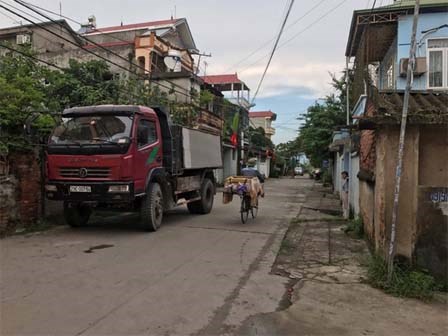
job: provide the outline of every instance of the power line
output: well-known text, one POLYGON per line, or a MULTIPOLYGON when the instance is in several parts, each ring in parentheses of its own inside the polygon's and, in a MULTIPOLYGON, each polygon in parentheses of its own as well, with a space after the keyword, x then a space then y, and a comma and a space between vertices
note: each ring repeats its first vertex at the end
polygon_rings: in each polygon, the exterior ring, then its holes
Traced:
MULTIPOLYGON (((101 59, 106 62, 115 66, 131 74, 141 78, 145 80, 150 80, 146 76, 142 76, 119 64, 114 62, 107 58, 101 55, 97 54, 90 50, 76 43, 69 39, 65 38, 65 37, 54 32, 47 28, 41 23, 37 23, 14 11, 0 4, 0 7, 25 20, 36 26, 37 26, 53 35, 58 37, 67 42, 101 59)), ((158 81, 156 84, 169 90, 173 90, 174 89, 158 81)), ((174 90, 177 93, 185 96, 191 99, 191 96, 184 92, 174 90)), ((15 9, 24 13, 24 12, 11 5, 7 4, 15 9)), ((126 62, 128 62, 132 65, 130 61, 126 59, 126 62)), ((53 21, 54 23, 59 24, 58 22, 53 21)), ((167 80, 165 81, 169 82, 174 85, 174 84, 167 80)), ((5 2, 0 0, 0 2, 5 3, 5 2)))
POLYGON ((5 17, 12 21, 14 23, 21 23, 15 19, 11 16, 5 13, 1 12, 0 13, 1 14, 5 17))
POLYGON ((20 54, 25 57, 29 58, 35 61, 40 62, 47 65, 48 66, 53 67, 59 70, 63 71, 67 70, 63 68, 50 62, 40 59, 34 56, 22 51, 11 47, 2 43, 0 43, 0 47, 4 48, 16 53, 20 54))
MULTIPOLYGON (((0 5, 0 7, 17 16, 31 23, 31 24, 39 27, 53 35, 56 36, 80 49, 101 59, 107 63, 114 65, 119 68, 125 71, 142 79, 149 81, 147 77, 134 72, 129 69, 122 66, 102 56, 97 54, 90 50, 85 48, 74 42, 50 30, 44 26, 42 22, 41 23, 37 23, 22 15, 4 6, 0 5)), ((191 99, 191 95, 181 91, 175 90, 174 88, 162 83, 158 82, 157 81, 156 85, 185 96, 191 99)), ((22 13, 26 14, 31 15, 7 3, 7 5, 17 10, 22 13)), ((191 106, 195 108, 201 108, 193 103, 185 103, 185 105, 191 106)), ((223 104, 215 103, 216 106, 227 107, 227 105, 223 104)), ((163 80, 169 83, 178 86, 177 84, 173 83, 167 79, 163 80)), ((65 28, 61 23, 56 21, 55 23, 65 28)), ((131 60, 126 60, 128 64, 132 64, 131 60)), ((55 42, 46 38, 46 40, 54 43, 55 42)), ((167 102, 171 101, 168 99, 163 99, 167 102)), ((0 2, 5 3, 4 1, 0 0, 0 2)), ((55 65, 50 63, 52 67, 55 65)), ((185 90, 182 86, 181 88, 185 90)), ((38 12, 38 14, 42 14, 38 12)), ((129 92, 126 93, 129 94, 129 92)))
POLYGON ((48 9, 46 9, 42 7, 25 1, 20 1, 27 4, 28 5, 33 7, 47 12, 61 17, 68 20, 81 26, 83 25, 82 23, 74 19, 64 15, 61 14, 63 13, 58 13, 48 9))
POLYGON ((261 86, 269 67, 272 60, 274 54, 277 48, 279 41, 281 37, 288 18, 295 0, 291 0, 288 10, 286 14, 280 30, 279 32, 273 48, 269 59, 262 76, 252 99, 252 103, 254 102, 261 86))
MULTIPOLYGON (((75 33, 78 37, 115 56, 125 61, 131 65, 145 72, 148 70, 118 54, 107 48, 106 48, 85 36, 75 33)), ((17 3, 38 14, 56 24, 60 26, 65 28, 61 22, 56 21, 50 17, 37 10, 29 7, 33 6, 24 1, 20 0, 13 0, 17 3)), ((169 90, 182 95, 188 98, 192 96, 184 92, 173 89, 174 88, 163 84, 164 83, 157 82, 156 84, 169 90)), ((163 80, 175 87, 185 90, 185 88, 167 79, 163 80)), ((162 72, 162 71, 156 64, 152 63, 158 70, 162 72)), ((151 81, 150 74, 147 78, 143 78, 146 80, 151 81)), ((139 76, 128 69, 127 71, 133 74, 139 76)), ((117 40, 123 41, 121 38, 117 40)), ((43 7, 38 7, 44 10, 43 7)), ((70 20, 75 22, 77 20, 70 20)), ((112 62, 112 64, 117 65, 112 62)), ((85 48, 81 48, 85 50, 85 48)))
MULTIPOLYGON (((252 52, 241 60, 234 64, 226 70, 226 72, 231 70, 245 61, 262 49, 270 44, 277 37, 272 37, 272 38, 265 42, 252 52)), ((320 6, 323 2, 328 1, 326 0, 322 0, 319 2, 300 17, 293 22, 285 28, 285 32, 286 31, 299 22, 309 14, 315 9, 320 6)))
MULTIPOLYGON (((333 7, 317 19, 303 29, 281 44, 278 48, 279 49, 280 49, 306 31, 316 24, 323 20, 326 17, 337 9, 348 0, 342 0, 340 3, 333 7)), ((245 71, 261 61, 266 58, 269 54, 265 54, 265 55, 255 61, 248 66, 237 72, 241 73, 245 71)))

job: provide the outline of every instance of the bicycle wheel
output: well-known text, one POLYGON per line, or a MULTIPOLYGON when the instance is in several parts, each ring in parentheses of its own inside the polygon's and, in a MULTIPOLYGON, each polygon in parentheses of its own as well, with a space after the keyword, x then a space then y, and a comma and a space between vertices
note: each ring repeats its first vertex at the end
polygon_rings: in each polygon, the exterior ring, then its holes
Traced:
POLYGON ((255 219, 257 217, 259 204, 258 201, 258 197, 257 195, 256 204, 257 205, 250 207, 251 211, 252 218, 255 219))
POLYGON ((243 224, 246 223, 246 222, 248 218, 250 206, 250 198, 246 197, 248 196, 243 196, 241 199, 241 208, 240 210, 241 220, 243 224))

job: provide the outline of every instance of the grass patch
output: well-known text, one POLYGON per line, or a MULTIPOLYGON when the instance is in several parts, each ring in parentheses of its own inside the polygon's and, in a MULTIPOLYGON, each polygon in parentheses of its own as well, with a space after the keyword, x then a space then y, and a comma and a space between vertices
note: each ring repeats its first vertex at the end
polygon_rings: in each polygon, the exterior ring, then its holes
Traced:
POLYGON ((347 235, 360 239, 364 237, 364 228, 362 219, 359 217, 357 218, 349 221, 347 225, 343 229, 343 230, 347 235))
POLYGON ((32 233, 46 231, 54 227, 55 225, 44 219, 40 219, 31 225, 21 228, 17 229, 15 232, 16 236, 17 235, 32 233))
POLYGON ((395 263, 391 281, 387 282, 387 264, 381 256, 373 255, 368 262, 367 266, 368 268, 368 283, 374 287, 384 290, 387 293, 395 296, 402 297, 416 298, 425 301, 432 299, 435 291, 439 290, 439 287, 433 277, 423 270, 413 268, 408 265, 397 263, 395 263))
POLYGON ((290 254, 296 247, 296 245, 288 239, 285 237, 282 242, 280 247, 280 251, 285 254, 290 254))

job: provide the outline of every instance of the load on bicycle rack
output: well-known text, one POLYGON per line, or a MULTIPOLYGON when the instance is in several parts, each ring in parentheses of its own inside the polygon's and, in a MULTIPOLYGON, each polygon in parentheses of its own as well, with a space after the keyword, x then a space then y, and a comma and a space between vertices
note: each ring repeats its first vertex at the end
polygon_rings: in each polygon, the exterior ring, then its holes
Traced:
POLYGON ((240 215, 242 223, 246 223, 249 216, 250 211, 252 218, 256 218, 258 211, 259 204, 258 203, 258 198, 263 192, 261 184, 257 177, 241 176, 229 176, 225 181, 223 195, 223 203, 225 204, 230 203, 233 199, 233 195, 238 195, 241 200, 240 215))

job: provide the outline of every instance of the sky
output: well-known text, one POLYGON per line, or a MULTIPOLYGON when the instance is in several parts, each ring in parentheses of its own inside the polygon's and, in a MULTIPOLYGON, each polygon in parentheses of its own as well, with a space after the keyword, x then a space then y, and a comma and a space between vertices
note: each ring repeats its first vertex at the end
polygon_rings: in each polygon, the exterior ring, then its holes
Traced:
MULTIPOLYGON (((249 86, 254 93, 267 62, 286 11, 288 0, 159 0, 28 0, 26 1, 57 12, 62 8, 62 14, 81 22, 87 21, 87 16, 95 15, 99 27, 167 19, 173 16, 178 18, 186 17, 198 49, 205 53, 211 53, 212 57, 206 59, 206 74, 237 73, 239 78, 249 86)), ((374 0, 296 0, 294 4, 281 39, 266 76, 251 111, 270 110, 277 114, 277 119, 273 126, 277 128, 273 140, 276 144, 294 139, 301 122, 297 118, 318 99, 332 92, 330 72, 340 77, 345 66, 345 49, 353 10, 371 8, 374 0)), ((4 15, 0 15, 0 28, 18 24, 4 15)), ((394 0, 378 0, 375 7, 390 4, 394 0)), ((78 30, 79 26, 69 22, 74 29, 78 30)), ((12 4, 13 0, 1 0, 12 4)), ((204 72, 204 64, 200 64, 204 72)), ((0 14, 5 11, 0 8, 0 14)))

